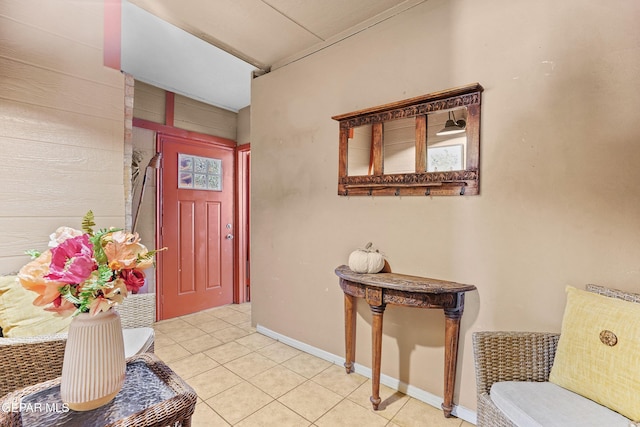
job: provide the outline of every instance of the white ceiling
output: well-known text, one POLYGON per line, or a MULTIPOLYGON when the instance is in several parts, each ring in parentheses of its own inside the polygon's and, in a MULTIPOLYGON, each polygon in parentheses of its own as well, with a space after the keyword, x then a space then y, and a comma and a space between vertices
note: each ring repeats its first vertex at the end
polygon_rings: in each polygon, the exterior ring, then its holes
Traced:
POLYGON ((427 0, 122 0, 122 69, 142 81, 223 108, 236 111, 250 104, 250 86, 253 70, 257 74, 281 67, 342 40, 427 0))

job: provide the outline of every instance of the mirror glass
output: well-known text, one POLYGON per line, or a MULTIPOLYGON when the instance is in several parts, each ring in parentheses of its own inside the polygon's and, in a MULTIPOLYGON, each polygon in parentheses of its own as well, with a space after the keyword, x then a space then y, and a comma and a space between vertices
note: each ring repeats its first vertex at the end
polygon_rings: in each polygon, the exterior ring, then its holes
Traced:
POLYGON ((416 151, 415 147, 416 133, 415 117, 387 121, 383 125, 383 165, 385 174, 411 173, 415 173, 415 161, 416 151))
MULTIPOLYGON (((464 170, 466 164, 467 142, 466 130, 467 110, 465 107, 443 112, 441 111, 427 115, 427 146, 426 155, 427 172, 435 172, 464 170)), ((414 117, 387 121, 383 123, 383 162, 384 174, 415 173, 416 155, 416 121, 414 117)), ((348 142, 348 176, 373 175, 372 148, 373 137, 372 124, 350 128, 348 142)))
POLYGON ((347 168, 349 176, 371 175, 373 172, 373 166, 371 160, 372 134, 372 125, 365 125, 350 129, 348 141, 348 163, 347 168))
POLYGON ((467 143, 466 128, 467 112, 466 108, 460 108, 446 112, 439 112, 429 115, 427 121, 427 172, 435 172, 464 170, 466 163, 467 143))

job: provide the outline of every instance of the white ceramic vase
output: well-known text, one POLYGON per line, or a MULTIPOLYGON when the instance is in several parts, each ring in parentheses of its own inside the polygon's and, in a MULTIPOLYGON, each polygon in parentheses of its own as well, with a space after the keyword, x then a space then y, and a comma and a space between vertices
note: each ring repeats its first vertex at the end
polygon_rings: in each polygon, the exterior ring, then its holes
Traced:
POLYGON ((64 356, 61 383, 61 399, 71 409, 78 411, 86 411, 94 409, 109 403, 121 389, 124 382, 126 367, 124 353, 124 346, 120 315, 113 309, 92 316, 88 313, 82 313, 73 319, 70 325, 64 356))

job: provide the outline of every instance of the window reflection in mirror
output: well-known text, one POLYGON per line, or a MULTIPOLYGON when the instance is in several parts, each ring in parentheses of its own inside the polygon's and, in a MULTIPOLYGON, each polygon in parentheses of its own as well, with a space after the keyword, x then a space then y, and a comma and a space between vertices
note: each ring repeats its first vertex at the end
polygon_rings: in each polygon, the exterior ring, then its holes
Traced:
POLYGON ((465 128, 467 116, 467 112, 466 108, 461 108, 446 112, 438 112, 428 116, 427 143, 427 172, 438 172, 447 171, 464 170, 466 164, 467 140, 465 128))

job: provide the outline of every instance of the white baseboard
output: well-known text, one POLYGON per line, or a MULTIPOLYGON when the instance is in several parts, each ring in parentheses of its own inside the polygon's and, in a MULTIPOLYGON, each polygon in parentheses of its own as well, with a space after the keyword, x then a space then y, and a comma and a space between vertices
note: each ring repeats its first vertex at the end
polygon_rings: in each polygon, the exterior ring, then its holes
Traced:
MULTIPOLYGON (((343 366, 345 361, 344 358, 275 332, 258 324, 256 327, 257 332, 300 350, 332 363, 343 366)), ((441 409, 443 398, 389 376, 381 374, 380 382, 384 385, 437 408, 441 409)), ((476 412, 459 405, 453 405, 452 414, 457 417, 475 425, 476 423, 476 412)), ((370 379, 372 376, 371 368, 355 363, 353 368, 355 372, 370 379)))

